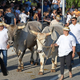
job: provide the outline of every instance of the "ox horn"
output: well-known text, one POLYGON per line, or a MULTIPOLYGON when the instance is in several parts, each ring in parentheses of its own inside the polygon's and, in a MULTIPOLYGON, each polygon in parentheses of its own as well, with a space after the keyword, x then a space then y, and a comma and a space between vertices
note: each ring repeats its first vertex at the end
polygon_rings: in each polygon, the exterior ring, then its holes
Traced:
POLYGON ((22 29, 25 28, 25 25, 21 26, 18 26, 18 29, 22 29))
POLYGON ((51 32, 47 33, 46 32, 46 36, 52 35, 51 34, 51 32))
POLYGON ((2 22, 4 26, 8 27, 11 26, 7 24, 3 22, 2 22))
POLYGON ((38 33, 38 32, 31 30, 29 31, 35 35, 39 34, 38 33))

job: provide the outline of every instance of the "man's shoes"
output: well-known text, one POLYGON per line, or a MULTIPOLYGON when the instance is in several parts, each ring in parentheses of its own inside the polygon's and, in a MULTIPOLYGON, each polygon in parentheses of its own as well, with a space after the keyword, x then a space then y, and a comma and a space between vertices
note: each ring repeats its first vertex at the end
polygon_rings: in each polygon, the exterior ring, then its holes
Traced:
POLYGON ((2 74, 5 76, 9 75, 8 74, 8 71, 2 74))
POLYGON ((7 69, 2 59, 0 57, 0 64, 1 70, 4 76, 7 76, 8 74, 8 73, 7 69))

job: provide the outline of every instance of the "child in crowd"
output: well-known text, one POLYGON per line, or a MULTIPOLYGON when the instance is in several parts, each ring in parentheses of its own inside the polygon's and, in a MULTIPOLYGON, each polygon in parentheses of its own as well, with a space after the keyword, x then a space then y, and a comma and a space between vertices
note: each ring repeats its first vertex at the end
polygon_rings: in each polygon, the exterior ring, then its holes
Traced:
POLYGON ((52 14, 51 15, 52 20, 55 19, 55 18, 57 14, 57 10, 53 10, 52 14))
POLYGON ((71 17, 72 19, 70 12, 68 12, 67 15, 66 23, 68 27, 71 21, 71 17))
POLYGON ((19 16, 21 24, 22 23, 26 23, 27 22, 27 18, 29 18, 29 11, 27 16, 25 13, 25 10, 23 9, 20 11, 22 12, 19 16))

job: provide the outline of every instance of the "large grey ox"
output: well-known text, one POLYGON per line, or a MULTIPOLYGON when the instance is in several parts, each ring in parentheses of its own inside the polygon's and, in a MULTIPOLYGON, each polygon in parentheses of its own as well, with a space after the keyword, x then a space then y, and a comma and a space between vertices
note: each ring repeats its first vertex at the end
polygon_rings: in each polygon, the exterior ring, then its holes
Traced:
MULTIPOLYGON (((42 24, 40 22, 36 21, 31 21, 22 26, 19 26, 19 23, 17 27, 17 25, 9 25, 4 23, 4 24, 7 28, 8 30, 8 34, 10 42, 9 41, 10 45, 13 40, 13 46, 15 49, 15 51, 18 56, 18 67, 17 71, 21 71, 23 68, 23 66, 22 59, 24 55, 27 48, 30 49, 31 53, 31 57, 30 61, 33 62, 34 60, 33 56, 34 50, 34 48, 33 48, 36 44, 36 38, 35 40, 36 37, 30 33, 29 29, 27 28, 30 27, 30 29, 35 31, 40 32, 42 29, 42 24)), ((37 55, 36 62, 38 62, 38 53, 37 55)))
POLYGON ((40 60, 40 66, 41 64, 39 74, 42 75, 44 74, 44 59, 45 57, 49 58, 51 54, 52 56, 52 63, 51 72, 55 72, 55 67, 57 64, 57 57, 58 53, 57 55, 58 51, 58 47, 53 47, 52 50, 50 46, 53 42, 54 44, 58 38, 63 32, 63 26, 59 25, 61 26, 57 25, 59 26, 55 25, 53 26, 55 27, 50 27, 48 26, 43 29, 41 33, 40 32, 36 32, 31 30, 31 32, 37 36, 37 40, 38 50, 37 50, 39 54, 40 60))

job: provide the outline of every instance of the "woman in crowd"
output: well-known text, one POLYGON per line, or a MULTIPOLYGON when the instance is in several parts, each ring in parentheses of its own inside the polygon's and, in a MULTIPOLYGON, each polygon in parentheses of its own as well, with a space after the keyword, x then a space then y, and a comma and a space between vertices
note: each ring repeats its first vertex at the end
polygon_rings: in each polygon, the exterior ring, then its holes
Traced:
POLYGON ((53 10, 53 12, 51 14, 51 18, 52 20, 55 19, 55 18, 57 14, 57 10, 53 10))
POLYGON ((38 13, 39 21, 41 20, 41 9, 38 9, 38 13))
POLYGON ((36 11, 33 17, 34 22, 35 21, 39 21, 38 12, 39 11, 36 11))
POLYGON ((67 16, 66 23, 68 27, 71 21, 72 16, 71 16, 70 12, 67 12, 67 16))

